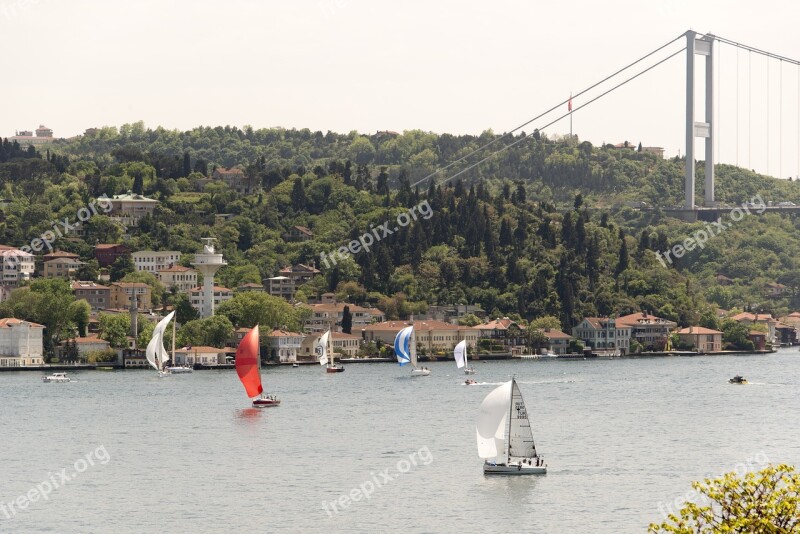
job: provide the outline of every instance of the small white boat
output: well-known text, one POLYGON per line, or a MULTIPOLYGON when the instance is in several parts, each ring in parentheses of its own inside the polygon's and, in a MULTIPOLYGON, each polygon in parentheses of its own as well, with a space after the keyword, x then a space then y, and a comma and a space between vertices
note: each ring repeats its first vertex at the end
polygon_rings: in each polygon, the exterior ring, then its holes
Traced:
POLYGON ((186 365, 180 366, 169 366, 165 369, 170 373, 173 374, 178 374, 193 373, 193 368, 186 365))
POLYGON ((483 468, 484 474, 521 475, 546 474, 547 469, 542 457, 537 453, 524 401, 514 378, 512 380, 498 387, 488 394, 480 405, 476 431, 479 456, 485 460, 483 468))
POLYGON ((456 361, 458 368, 464 368, 464 373, 467 375, 471 375, 476 373, 475 369, 468 366, 468 359, 466 339, 458 343, 454 349, 454 357, 456 361))
POLYGON ((394 350, 400 367, 410 362, 413 368, 410 377, 430 376, 431 370, 425 367, 417 367, 416 343, 414 329, 413 325, 405 328, 398 332, 394 342, 394 350))
POLYGON ((298 363, 293 363, 292 366, 293 368, 297 368, 300 367, 298 363))
POLYGON ((42 377, 43 382, 57 382, 61 383, 70 382, 71 380, 66 374, 65 372, 58 372, 50 375, 42 377))

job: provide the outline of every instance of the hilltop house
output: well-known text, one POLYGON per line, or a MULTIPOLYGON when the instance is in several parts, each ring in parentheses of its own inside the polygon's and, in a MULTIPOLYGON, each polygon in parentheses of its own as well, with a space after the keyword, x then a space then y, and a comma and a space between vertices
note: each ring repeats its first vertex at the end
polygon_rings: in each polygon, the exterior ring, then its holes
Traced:
POLYGON ((282 236, 285 240, 289 241, 298 242, 302 242, 307 241, 312 239, 314 235, 312 231, 308 228, 303 226, 293 226, 282 236))
POLYGON ((85 281, 74 281, 71 285, 72 292, 76 299, 82 299, 87 301, 92 309, 95 310, 112 307, 111 296, 111 288, 93 282, 85 281))
POLYGON ((129 191, 126 194, 116 195, 107 200, 111 207, 108 213, 108 215, 112 220, 121 224, 125 229, 138 226, 140 220, 144 217, 151 214, 160 202, 129 191))
POLYGON ((167 268, 178 263, 182 257, 180 251, 147 251, 138 251, 131 254, 136 271, 143 271, 155 274, 159 271, 167 268))
POLYGON ((0 272, 2 272, 2 278, 0 281, 0 285, 11 287, 17 287, 22 283, 30 280, 34 273, 35 269, 34 255, 11 246, 0 245, 0 272))
POLYGON ((189 293, 193 288, 197 287, 198 277, 198 272, 191 268, 174 264, 157 271, 157 276, 160 282, 168 289, 175 287, 179 293, 189 293))
POLYGON ((247 195, 254 193, 258 190, 257 181, 249 176, 240 168, 227 168, 218 167, 213 172, 212 177, 216 180, 222 180, 231 189, 237 193, 247 195))

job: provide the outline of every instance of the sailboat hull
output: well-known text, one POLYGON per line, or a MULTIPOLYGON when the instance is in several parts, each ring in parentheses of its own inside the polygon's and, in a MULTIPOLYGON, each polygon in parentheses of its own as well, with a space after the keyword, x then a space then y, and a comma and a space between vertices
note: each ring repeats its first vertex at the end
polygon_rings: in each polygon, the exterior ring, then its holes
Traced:
POLYGON ((326 370, 327 373, 335 373, 342 372, 345 370, 343 366, 335 366, 331 367, 327 367, 326 370))
POLYGON ((412 370, 411 375, 413 377, 425 376, 429 376, 432 372, 428 369, 416 369, 412 370))
POLYGON ((523 475, 539 475, 546 474, 547 470, 546 466, 538 466, 521 463, 512 463, 509 465, 495 465, 484 463, 483 470, 485 475, 508 475, 512 476, 523 475))
POLYGON ((476 373, 475 369, 471 368, 465 368, 464 371, 465 375, 472 375, 476 373))
POLYGON ((277 399, 257 399, 253 401, 253 407, 258 408, 276 407, 280 405, 281 401, 277 399))
POLYGON ((186 366, 177 366, 173 367, 167 367, 167 369, 170 373, 175 374, 182 374, 191 373, 193 372, 193 368, 186 366))

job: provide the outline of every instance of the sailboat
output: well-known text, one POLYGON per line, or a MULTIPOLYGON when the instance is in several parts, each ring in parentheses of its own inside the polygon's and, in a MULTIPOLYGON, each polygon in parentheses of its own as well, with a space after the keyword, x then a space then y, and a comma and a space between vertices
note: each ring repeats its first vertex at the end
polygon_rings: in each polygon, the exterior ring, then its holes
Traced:
POLYGON ((172 344, 171 358, 170 363, 172 364, 165 369, 172 374, 179 374, 192 373, 194 368, 188 365, 188 361, 183 365, 176 365, 175 353, 176 335, 176 321, 173 321, 172 344))
POLYGON ((454 355, 458 368, 465 367, 463 372, 467 375, 475 374, 475 369, 468 366, 467 344, 465 339, 457 344, 454 350, 454 355))
POLYGON ((479 457, 485 460, 483 468, 484 474, 527 475, 532 474, 546 474, 547 469, 542 457, 537 453, 524 401, 514 378, 498 387, 488 394, 480 405, 476 428, 477 441, 479 457))
POLYGON ((326 366, 326 372, 331 373, 344 372, 344 367, 340 365, 336 365, 334 361, 335 353, 330 348, 330 340, 331 332, 329 330, 319 338, 315 347, 315 352, 321 355, 319 361, 321 365, 326 366), (328 355, 330 352, 330 360, 328 355))
POLYGON ((170 321, 174 318, 175 312, 173 311, 161 320, 157 324, 153 331, 151 339, 146 348, 146 358, 149 363, 158 373, 159 377, 169 376, 170 372, 164 368, 164 364, 168 358, 168 354, 163 345, 163 335, 170 321))
POLYGON ((238 347, 235 358, 235 365, 237 373, 246 391, 248 397, 252 398, 258 396, 252 403, 256 408, 280 406, 281 401, 273 395, 269 395, 264 393, 261 381, 260 370, 259 329, 257 324, 253 329, 248 332, 243 338, 238 347))
POLYGON ((413 325, 405 328, 398 332, 394 342, 394 349, 400 367, 410 362, 413 368, 411 375, 413 377, 430 375, 431 370, 424 367, 419 369, 417 366, 416 343, 413 325))

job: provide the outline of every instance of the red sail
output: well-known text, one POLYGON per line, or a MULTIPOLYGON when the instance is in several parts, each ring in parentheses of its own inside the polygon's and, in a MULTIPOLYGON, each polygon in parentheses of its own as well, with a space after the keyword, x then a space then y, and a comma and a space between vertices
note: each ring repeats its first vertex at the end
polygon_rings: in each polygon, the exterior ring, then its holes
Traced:
POLYGON ((252 330, 245 335, 240 343, 236 353, 235 362, 236 370, 239 377, 246 390, 248 397, 255 397, 263 392, 260 374, 259 357, 259 329, 257 324, 252 330))

